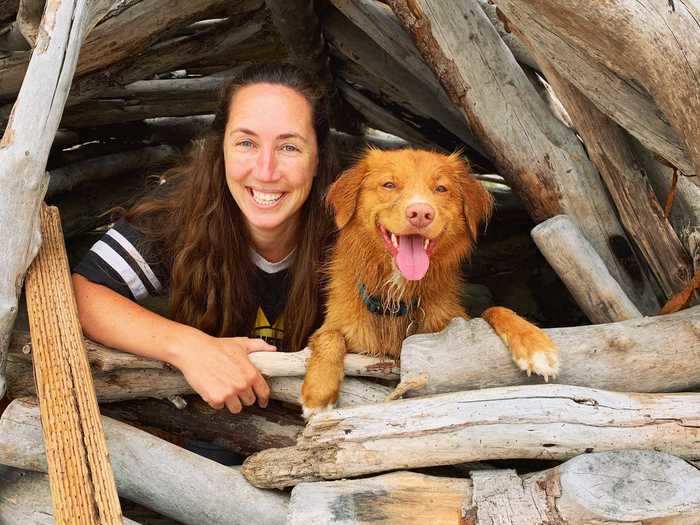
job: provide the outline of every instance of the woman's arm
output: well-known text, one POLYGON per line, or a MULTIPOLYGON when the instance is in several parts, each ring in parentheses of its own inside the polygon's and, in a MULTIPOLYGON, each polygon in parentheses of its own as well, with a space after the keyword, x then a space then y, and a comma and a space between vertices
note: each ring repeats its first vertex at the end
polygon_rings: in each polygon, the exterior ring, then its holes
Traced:
POLYGON ((248 353, 255 351, 275 351, 274 347, 259 339, 212 337, 197 329, 165 318, 142 307, 109 288, 92 282, 79 274, 73 274, 73 283, 81 325, 86 336, 95 341, 110 347, 138 355, 166 362, 180 369, 191 386, 208 403, 215 408, 227 407, 231 412, 238 413, 244 405, 252 405, 257 397, 260 406, 266 406, 269 395, 269 388, 259 372, 249 360, 248 353))

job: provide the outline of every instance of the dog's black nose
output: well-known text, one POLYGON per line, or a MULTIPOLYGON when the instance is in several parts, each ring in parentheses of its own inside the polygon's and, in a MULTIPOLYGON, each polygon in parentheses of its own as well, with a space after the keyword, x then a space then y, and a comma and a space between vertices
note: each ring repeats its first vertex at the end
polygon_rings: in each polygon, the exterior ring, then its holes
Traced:
POLYGON ((426 203, 417 203, 411 205, 406 208, 406 217, 411 225, 417 228, 424 228, 431 224, 434 218, 435 214, 433 207, 426 203))

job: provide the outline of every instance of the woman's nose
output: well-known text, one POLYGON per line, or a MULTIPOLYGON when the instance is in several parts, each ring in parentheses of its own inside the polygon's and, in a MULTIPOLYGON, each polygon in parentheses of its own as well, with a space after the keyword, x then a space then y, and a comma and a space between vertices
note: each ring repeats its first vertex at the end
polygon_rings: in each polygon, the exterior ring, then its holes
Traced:
POLYGON ((256 178, 262 181, 274 181, 280 178, 277 171, 275 152, 272 148, 261 148, 260 153, 257 159, 256 168, 256 178))

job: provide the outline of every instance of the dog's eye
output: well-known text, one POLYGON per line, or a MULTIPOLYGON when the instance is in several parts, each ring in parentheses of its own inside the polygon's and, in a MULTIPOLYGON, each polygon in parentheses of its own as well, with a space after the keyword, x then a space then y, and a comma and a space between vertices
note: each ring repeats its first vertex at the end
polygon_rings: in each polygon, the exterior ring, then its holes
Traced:
POLYGON ((396 187, 395 183, 391 181, 384 182, 382 186, 387 189, 395 189, 396 187))
POLYGON ((436 193, 437 192, 443 193, 448 191, 446 186, 442 185, 438 185, 435 189, 436 193))

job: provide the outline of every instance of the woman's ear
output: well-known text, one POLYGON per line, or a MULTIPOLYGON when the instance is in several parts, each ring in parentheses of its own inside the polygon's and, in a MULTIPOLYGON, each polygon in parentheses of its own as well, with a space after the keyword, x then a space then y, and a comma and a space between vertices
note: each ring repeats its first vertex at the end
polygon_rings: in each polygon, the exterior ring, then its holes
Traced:
POLYGON ((493 197, 476 178, 472 175, 468 165, 463 160, 459 159, 460 169, 460 179, 463 197, 463 211, 467 226, 467 230, 471 237, 472 242, 476 242, 480 226, 487 224, 493 212, 493 197))
POLYGON ((346 226, 351 219, 355 212, 361 184, 366 174, 367 168, 367 162, 364 157, 352 167, 342 173, 338 179, 331 185, 326 197, 326 202, 334 211, 336 224, 339 230, 346 226))

